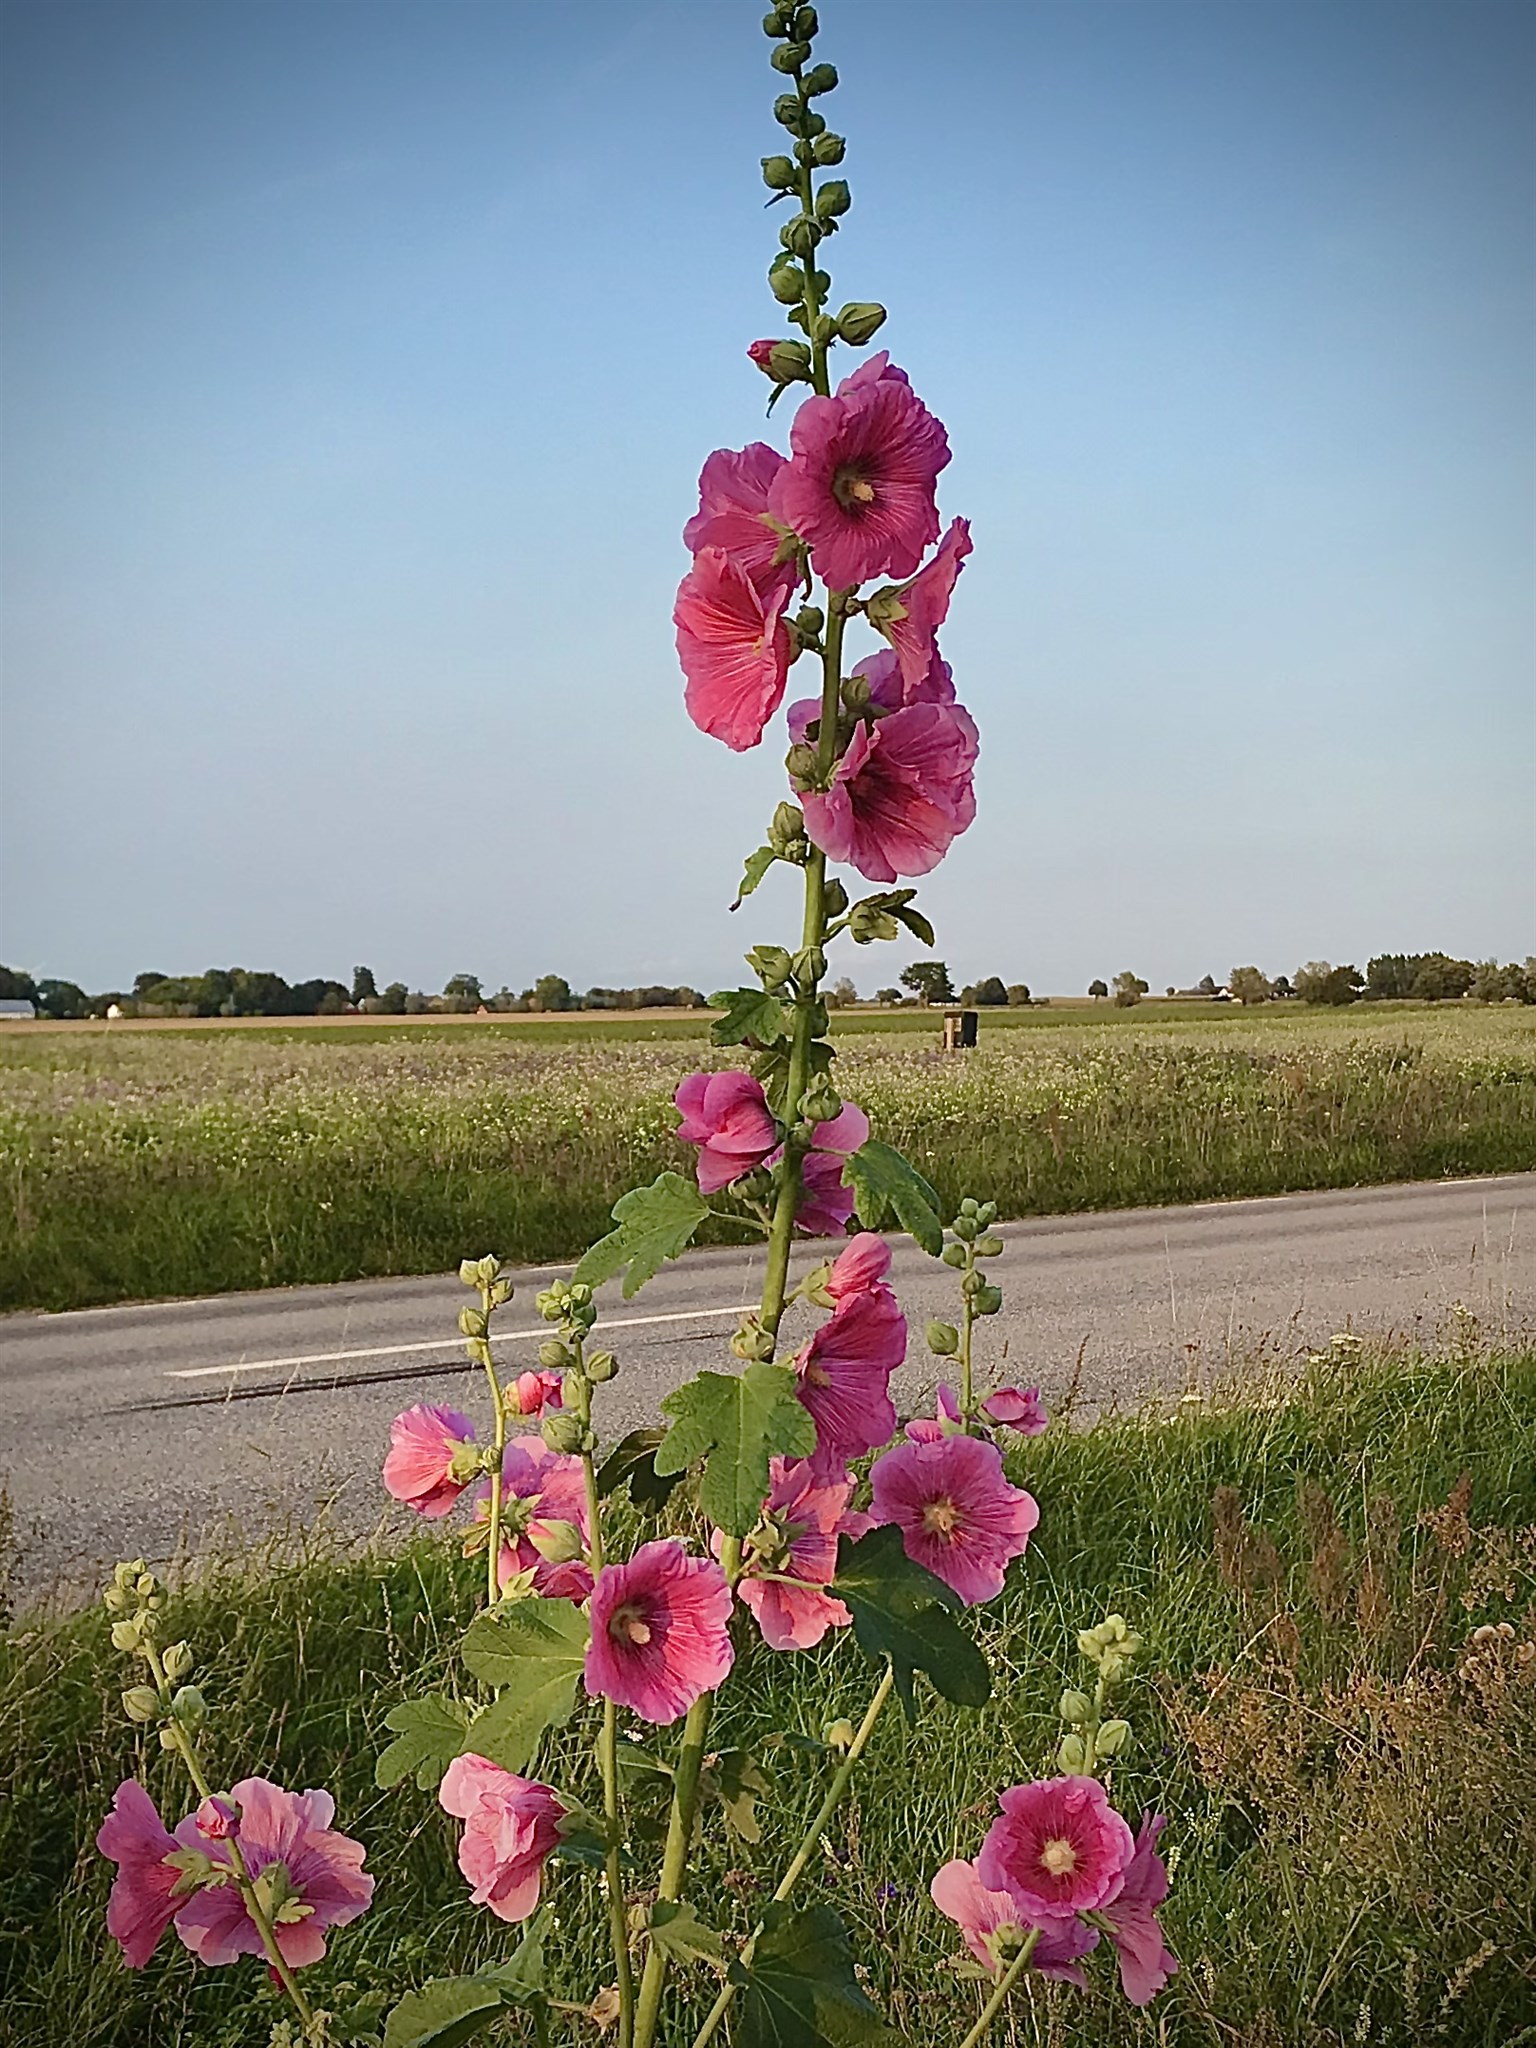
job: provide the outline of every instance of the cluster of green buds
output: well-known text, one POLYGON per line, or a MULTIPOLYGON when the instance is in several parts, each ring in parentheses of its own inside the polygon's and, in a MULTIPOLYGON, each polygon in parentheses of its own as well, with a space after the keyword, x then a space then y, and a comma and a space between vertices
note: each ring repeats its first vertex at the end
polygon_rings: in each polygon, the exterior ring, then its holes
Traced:
POLYGON ((462 1284, 480 1294, 480 1308, 466 1307, 459 1312, 458 1325, 466 1341, 466 1350, 472 1361, 488 1363, 489 1356, 487 1348, 491 1318, 495 1310, 506 1305, 513 1298, 513 1282, 503 1276, 501 1261, 488 1254, 478 1260, 464 1259, 459 1266, 459 1277, 462 1284))
POLYGON ((111 1584, 104 1590, 103 1603, 111 1619, 111 1640, 114 1648, 145 1663, 152 1683, 139 1683, 124 1689, 121 1698, 124 1714, 134 1723, 161 1722, 160 1743, 167 1750, 179 1747, 177 1728, 192 1729, 206 1719, 206 1704, 200 1690, 187 1683, 195 1662, 186 1641, 159 1644, 166 1595, 161 1584, 142 1558, 117 1563, 111 1584))
POLYGON ((969 1340, 974 1319, 998 1314, 1004 1302, 1001 1289, 988 1281, 978 1262, 998 1257, 1005 1249, 1002 1238, 990 1233, 997 1216, 996 1202, 979 1203, 972 1197, 964 1198, 950 1227, 941 1256, 944 1264, 959 1272, 963 1307, 962 1328, 937 1320, 928 1323, 927 1340, 931 1353, 942 1358, 960 1356, 969 1368, 969 1340))
POLYGON ((1068 1728, 1057 1749, 1057 1766, 1066 1774, 1090 1775, 1125 1749, 1131 1733, 1128 1720, 1105 1716, 1112 1692, 1128 1676, 1143 1640, 1119 1614, 1110 1615, 1094 1627, 1078 1633, 1079 1652, 1097 1671, 1091 1694, 1075 1687, 1063 1692, 1059 1706, 1060 1719, 1068 1728))
POLYGON ((541 1343, 538 1356, 541 1369, 561 1372, 564 1407, 545 1416, 540 1429, 547 1447, 562 1455, 589 1453, 597 1446, 591 1426, 591 1387, 615 1378, 619 1365, 611 1352, 600 1351, 587 1355, 584 1346, 599 1316, 592 1288, 585 1283, 558 1281, 539 1293, 535 1302, 542 1320, 556 1326, 557 1334, 541 1343))

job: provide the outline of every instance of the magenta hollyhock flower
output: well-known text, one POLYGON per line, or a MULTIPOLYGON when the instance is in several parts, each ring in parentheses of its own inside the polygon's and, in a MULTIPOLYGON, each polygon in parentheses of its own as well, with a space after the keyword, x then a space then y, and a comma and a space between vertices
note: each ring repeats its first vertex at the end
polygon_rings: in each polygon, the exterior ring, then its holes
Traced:
POLYGON ((882 350, 867 359, 839 383, 834 395, 839 398, 865 386, 881 382, 893 383, 910 387, 910 381, 905 372, 891 363, 888 351, 882 350))
MULTIPOLYGON (((584 1473, 580 1457, 553 1452, 538 1435, 513 1437, 503 1454, 502 1545, 498 1565, 498 1584, 504 1586, 520 1573, 533 1570, 535 1591, 551 1597, 584 1601, 592 1589, 591 1571, 581 1559, 560 1555, 561 1551, 587 1547, 590 1537, 584 1473)), ((483 1523, 489 1516, 489 1480, 477 1492, 475 1520, 483 1523)))
POLYGON ((756 1550, 736 1590, 755 1615, 768 1646, 777 1650, 806 1649, 817 1645, 830 1627, 846 1626, 851 1618, 846 1606, 823 1590, 836 1575, 838 1536, 849 1532, 848 1504, 855 1484, 847 1474, 833 1481, 820 1476, 811 1461, 771 1461, 771 1488, 763 1515, 778 1542, 756 1550), (753 1574, 764 1570, 776 1575, 771 1581, 753 1574), (793 1586, 782 1582, 787 1578, 802 1582, 793 1586))
POLYGON ((120 1946, 127 1966, 137 1969, 145 1966, 166 1931, 190 1899, 184 1872, 169 1860, 182 1845, 166 1830, 151 1796, 135 1781, 127 1780, 116 1789, 112 1809, 97 1833, 96 1846, 102 1855, 117 1864, 107 1909, 107 1929, 120 1946))
POLYGON ((530 1371, 522 1374, 504 1391, 510 1407, 523 1415, 539 1415, 545 1408, 559 1409, 563 1406, 562 1375, 554 1371, 530 1371))
MULTIPOLYGON (((926 670, 909 685, 894 651, 885 649, 860 661, 852 671, 869 685, 871 703, 889 713, 912 703, 925 702, 952 704, 956 698, 951 667, 935 650, 926 670)), ((799 707, 791 707, 790 716, 792 721, 799 707)), ((811 710, 809 717, 817 716, 819 705, 811 710)))
POLYGON ((746 1072, 734 1070, 717 1073, 697 1073, 682 1081, 673 1098, 683 1118, 678 1134, 683 1141, 700 1147, 697 1171, 700 1192, 709 1196, 765 1164, 779 1147, 780 1136, 759 1080, 746 1072))
POLYGON ((1111 1923, 1111 1938, 1118 1954, 1122 1988, 1133 2006, 1146 2006, 1165 1986, 1180 1965, 1164 1942, 1155 1911, 1165 1901, 1169 1887, 1168 1873, 1157 1851, 1157 1842, 1166 1824, 1166 1816, 1145 1814, 1124 1873, 1124 1883, 1117 1896, 1100 1909, 1111 1923))
POLYGON ((1039 1508, 1030 1494, 1007 1483, 998 1450, 991 1443, 961 1434, 899 1444, 876 1462, 871 1473, 875 1525, 899 1525, 907 1555, 949 1585, 969 1605, 991 1599, 1001 1590, 1009 1561, 1025 1552, 1029 1535, 1039 1521, 1039 1508))
POLYGON ((777 338, 758 339, 748 346, 747 352, 750 359, 766 374, 771 374, 771 360, 773 351, 778 344, 777 338))
MULTIPOLYGON (((757 441, 742 450, 717 449, 707 458, 699 479, 699 510, 684 527, 683 540, 694 556, 709 547, 722 550, 761 592, 780 580, 784 567, 774 561, 785 530, 769 513, 768 502, 772 485, 786 459, 770 445, 757 441)), ((773 342, 754 345, 772 351, 773 342)))
POLYGON ((801 800, 808 835, 831 859, 849 863, 869 879, 884 883, 929 872, 975 817, 973 778, 980 742, 974 722, 961 705, 918 701, 890 714, 874 725, 860 724, 835 770, 830 790, 804 790, 801 800))
POLYGON ((972 545, 968 520, 958 518, 951 523, 931 560, 910 580, 888 593, 878 593, 870 617, 897 656, 906 702, 917 701, 937 657, 936 632, 945 619, 955 584, 972 545))
POLYGON ((731 1668, 734 1654, 728 1630, 733 1598, 722 1568, 711 1559, 691 1556, 676 1538, 644 1543, 627 1562, 607 1565, 598 1574, 591 1601, 591 1639, 586 1656, 584 1682, 589 1695, 609 1698, 661 1726, 678 1719, 703 1694, 717 1689, 731 1668))
POLYGON ((846 1102, 837 1117, 813 1125, 811 1148, 802 1160, 801 1191, 796 1217, 797 1227, 810 1236, 843 1235, 855 1211, 855 1192, 844 1181, 845 1160, 861 1148, 871 1135, 868 1118, 857 1105, 846 1102))
POLYGON ((813 569, 834 589, 854 587, 880 574, 906 578, 918 569, 925 549, 940 533, 935 494, 937 476, 951 456, 944 428, 913 393, 904 375, 878 355, 861 366, 832 397, 810 397, 801 405, 790 430, 791 456, 769 487, 769 512, 810 546, 813 569))
POLYGON ((439 1801, 446 1813, 465 1822, 458 1853, 459 1868, 472 1887, 472 1903, 484 1905, 505 1922, 520 1922, 530 1917, 538 1905, 543 1864, 560 1840, 559 1824, 568 1809, 550 1787, 506 1771, 478 1754, 466 1753, 451 1761, 439 1786, 439 1801))
POLYGON ((934 1417, 915 1417, 906 1424, 904 1433, 911 1442, 925 1442, 941 1440, 960 1426, 961 1417, 958 1399, 952 1387, 947 1383, 940 1383, 936 1390, 936 1411, 934 1417))
POLYGON ((789 636, 781 614, 795 584, 792 565, 759 589, 745 569, 718 547, 705 547, 680 585, 674 608, 677 652, 686 677, 685 707, 698 728, 738 752, 755 747, 784 694, 791 652, 789 636))
POLYGON ((896 1426, 896 1414, 887 1388, 891 1375, 905 1359, 908 1326, 892 1291, 880 1283, 845 1296, 796 1357, 797 1396, 816 1422, 818 1441, 816 1457, 819 1472, 841 1471, 851 1459, 887 1443, 896 1426))
POLYGON ((1049 1418, 1041 1403, 1038 1387, 1025 1388, 1008 1387, 998 1389, 984 1399, 981 1405, 983 1413, 992 1421, 1015 1429, 1027 1436, 1039 1435, 1047 1428, 1049 1418))
MULTIPOLYGON (((319 1961, 326 1952, 325 1929, 353 1921, 369 1907, 375 1880, 363 1872, 364 1846, 333 1829, 334 1801, 326 1791, 288 1792, 261 1777, 236 1782, 230 1794, 241 1812, 236 1840, 250 1875, 260 1883, 265 1873, 275 1907, 277 1945, 286 1963, 294 1969, 319 1961)), ((236 1885, 224 1883, 196 1892, 177 1916, 177 1932, 204 1964, 229 1964, 240 1954, 266 1955, 261 1936, 236 1885)), ((177 1840, 187 1847, 204 1846, 191 1817, 177 1829, 177 1840)), ((207 1851, 214 1862, 230 1860, 220 1844, 212 1844, 207 1851)))
MULTIPOLYGON (((1030 1931, 1014 1899, 1006 1892, 989 1890, 979 1879, 975 1863, 957 1859, 945 1864, 935 1875, 929 1889, 935 1905, 958 1926, 973 1957, 995 1975, 1017 1953, 1030 1931)), ((1077 1961, 1098 1946, 1099 1933, 1074 1917, 1044 1924, 1031 1953, 1030 1967, 1045 1976, 1086 1989, 1088 1982, 1077 1961)))
POLYGON ((989 1889, 1008 1892, 1026 1922, 1040 1925, 1109 1906, 1121 1893, 1134 1846, 1129 1826, 1112 1807, 1099 1781, 1086 1776, 1065 1776, 1012 1787, 1000 1795, 1001 1815, 990 1827, 976 1862, 978 1877, 989 1889))
POLYGON ((391 1446, 381 1470, 386 1491, 428 1519, 448 1514, 475 1472, 460 1454, 464 1445, 475 1443, 474 1425, 465 1416, 447 1407, 420 1403, 397 1416, 391 1426, 391 1446))
POLYGON ((832 1264, 825 1285, 825 1291, 836 1302, 883 1282, 892 1261, 891 1249, 884 1239, 871 1232, 860 1232, 851 1239, 832 1264))

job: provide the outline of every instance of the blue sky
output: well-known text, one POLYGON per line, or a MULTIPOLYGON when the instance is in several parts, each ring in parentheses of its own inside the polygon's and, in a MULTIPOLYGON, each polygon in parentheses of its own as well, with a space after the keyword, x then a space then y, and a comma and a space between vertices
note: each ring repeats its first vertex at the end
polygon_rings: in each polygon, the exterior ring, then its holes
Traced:
MULTIPOLYGON (((780 143, 756 0, 530 6, 504 0, 28 3, 4 7, 4 811, 0 959, 98 987, 220 963, 345 975, 356 961, 430 990, 461 969, 487 981, 736 980, 739 951, 799 925, 787 874, 730 917, 738 863, 782 792, 781 747, 733 757, 685 721, 669 616, 698 465, 711 448, 786 433, 744 346, 781 329, 763 275, 775 247, 756 162, 780 143)), ((976 534, 944 644, 983 733, 978 822, 922 890, 950 966, 1068 992, 1129 965, 1159 987, 1232 967, 1435 947, 1503 958, 1536 950, 1536 355, 1536 13, 1521 0, 957 1, 825 0, 820 50, 845 78, 827 112, 846 136, 854 208, 831 247, 836 296, 885 301, 888 344, 951 433, 940 504, 976 534)), ((915 950, 881 946, 839 959, 869 991, 915 950)))

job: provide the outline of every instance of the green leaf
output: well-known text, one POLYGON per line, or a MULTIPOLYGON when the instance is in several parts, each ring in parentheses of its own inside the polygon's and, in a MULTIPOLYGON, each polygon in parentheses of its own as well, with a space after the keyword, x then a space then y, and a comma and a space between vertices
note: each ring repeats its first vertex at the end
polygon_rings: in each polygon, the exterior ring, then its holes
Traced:
POLYGON ((771 846, 763 845, 747 856, 742 881, 735 900, 730 907, 732 911, 738 909, 745 898, 754 892, 778 856, 771 846))
POLYGON ((963 1604, 953 1590, 907 1556, 898 1527, 886 1524, 855 1542, 841 1538, 837 1575, 829 1591, 848 1606, 858 1646, 876 1663, 890 1659, 899 1695, 909 1719, 915 1718, 913 1674, 922 1670, 942 1696, 956 1704, 979 1708, 991 1695, 991 1677, 983 1652, 947 1611, 963 1604))
POLYGON ((497 1612, 478 1616, 465 1635, 461 1655, 470 1671, 485 1682, 506 1690, 476 1717, 461 1740, 461 1748, 482 1755, 507 1770, 520 1774, 530 1761, 546 1728, 564 1723, 572 1711, 589 1635, 587 1617, 568 1600, 532 1597, 497 1612))
POLYGON ((857 942, 866 944, 875 939, 896 937, 896 922, 907 927, 925 945, 932 946, 935 942, 934 930, 928 919, 913 906, 916 889, 899 889, 874 893, 855 904, 847 917, 848 929, 857 942))
POLYGON ((494 1985, 474 1976, 435 1980, 405 1996, 391 2011, 384 2031, 384 2048, 456 2048, 475 2039, 504 2008, 504 2000, 494 1985))
MULTIPOLYGON (((763 1084, 769 1107, 782 1123, 791 1120, 791 1107, 786 1099, 789 1070, 789 1047, 781 1046, 755 1057, 752 1070, 763 1084)), ((812 1089, 816 1081, 829 1072, 835 1055, 833 1047, 822 1039, 816 1039, 810 1044, 807 1071, 807 1086, 812 1089)))
POLYGON ((902 2037, 890 2029, 858 1983, 847 1932, 837 1913, 824 1903, 796 1910, 786 1903, 772 1903, 763 1910, 763 1927, 750 1964, 733 1963, 728 1976, 743 1991, 736 2039, 740 2048, 864 2048, 864 2044, 886 2044, 898 2048, 902 2037))
POLYGON ((738 1376, 705 1372, 663 1399, 661 1405, 672 1424, 654 1460, 660 1476, 679 1472, 708 1457, 699 1497, 703 1512, 728 1535, 745 1536, 757 1524, 769 1488, 769 1459, 775 1454, 793 1458, 810 1456, 816 1445, 814 1422, 795 1394, 795 1376, 788 1367, 760 1361, 750 1364, 738 1376))
POLYGON ((771 1791, 771 1782, 750 1751, 739 1747, 727 1750, 707 1759, 700 1779, 705 1796, 718 1798, 723 1808, 728 1830, 750 1844, 761 1842, 762 1829, 755 1812, 756 1798, 771 1791))
POLYGON ((686 1962, 700 1960, 721 1964, 725 1958, 723 1937, 699 1921, 692 1904, 657 1900, 652 1907, 648 1933, 653 1945, 674 1961, 686 1962))
POLYGON ((635 1505, 650 1512, 660 1512, 678 1483, 678 1476, 657 1477, 653 1458, 666 1433, 662 1427, 648 1426, 631 1431, 609 1454, 597 1474, 599 1497, 605 1499, 625 1485, 635 1505))
POLYGON ((931 1256, 939 1257, 943 1249, 943 1228, 938 1212, 940 1200, 929 1182, 893 1147, 872 1138, 848 1159, 844 1179, 854 1187, 858 1218, 867 1230, 880 1230, 892 1216, 931 1256))
POLYGON ((553 1918, 553 1908, 544 1905, 527 1924, 518 1947, 506 1963, 487 1969, 481 1973, 482 1980, 498 1988, 504 2001, 525 2006, 542 2002, 545 1982, 544 1938, 553 1918))
POLYGON ((783 1006, 777 998, 760 988, 743 988, 717 992, 710 997, 710 1007, 724 1009, 727 1014, 711 1024, 711 1042, 720 1047, 745 1044, 766 1049, 787 1037, 787 1022, 783 1006))
POLYGON ((709 1212, 708 1206, 694 1184, 669 1171, 645 1188, 631 1190, 619 1199, 611 1211, 619 1227, 591 1247, 575 1268, 573 1279, 594 1286, 627 1267, 622 1293, 625 1299, 631 1298, 666 1260, 680 1256, 709 1212))
POLYGON ((440 1695, 417 1700, 408 1700, 394 1707, 385 1717, 385 1725, 396 1733, 396 1739, 380 1754, 375 1767, 375 1783, 386 1790, 414 1772, 418 1786, 427 1791, 435 1787, 449 1764, 463 1750, 468 1713, 464 1707, 440 1695))

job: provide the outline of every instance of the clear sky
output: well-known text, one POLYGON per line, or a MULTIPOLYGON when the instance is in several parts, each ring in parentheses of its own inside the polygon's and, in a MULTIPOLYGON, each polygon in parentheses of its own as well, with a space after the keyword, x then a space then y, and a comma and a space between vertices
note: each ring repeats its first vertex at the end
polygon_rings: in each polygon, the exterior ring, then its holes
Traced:
MULTIPOLYGON (((4 835, 0 960, 100 988, 224 963, 345 977, 356 961, 430 991, 460 969, 500 982, 735 981, 740 949, 799 924, 786 874, 729 917, 739 863, 783 789, 780 746, 734 757, 685 721, 669 616, 698 465, 712 447, 786 434, 744 346, 781 328, 763 276, 775 245, 757 160, 780 145, 759 0, 174 0, 12 0, 4 16, 4 835)), ((1066 992, 1130 966, 1159 987, 1230 968, 1433 948, 1510 958, 1536 950, 1536 311, 1536 11, 1523 0, 826 0, 819 50, 845 78, 827 112, 846 136, 854 209, 831 246, 836 296, 885 301, 888 345, 951 433, 941 510, 971 516, 976 541, 944 643, 983 735, 978 822, 922 891, 950 967, 1066 992)), ((868 992, 915 951, 879 946, 839 958, 868 992)))

